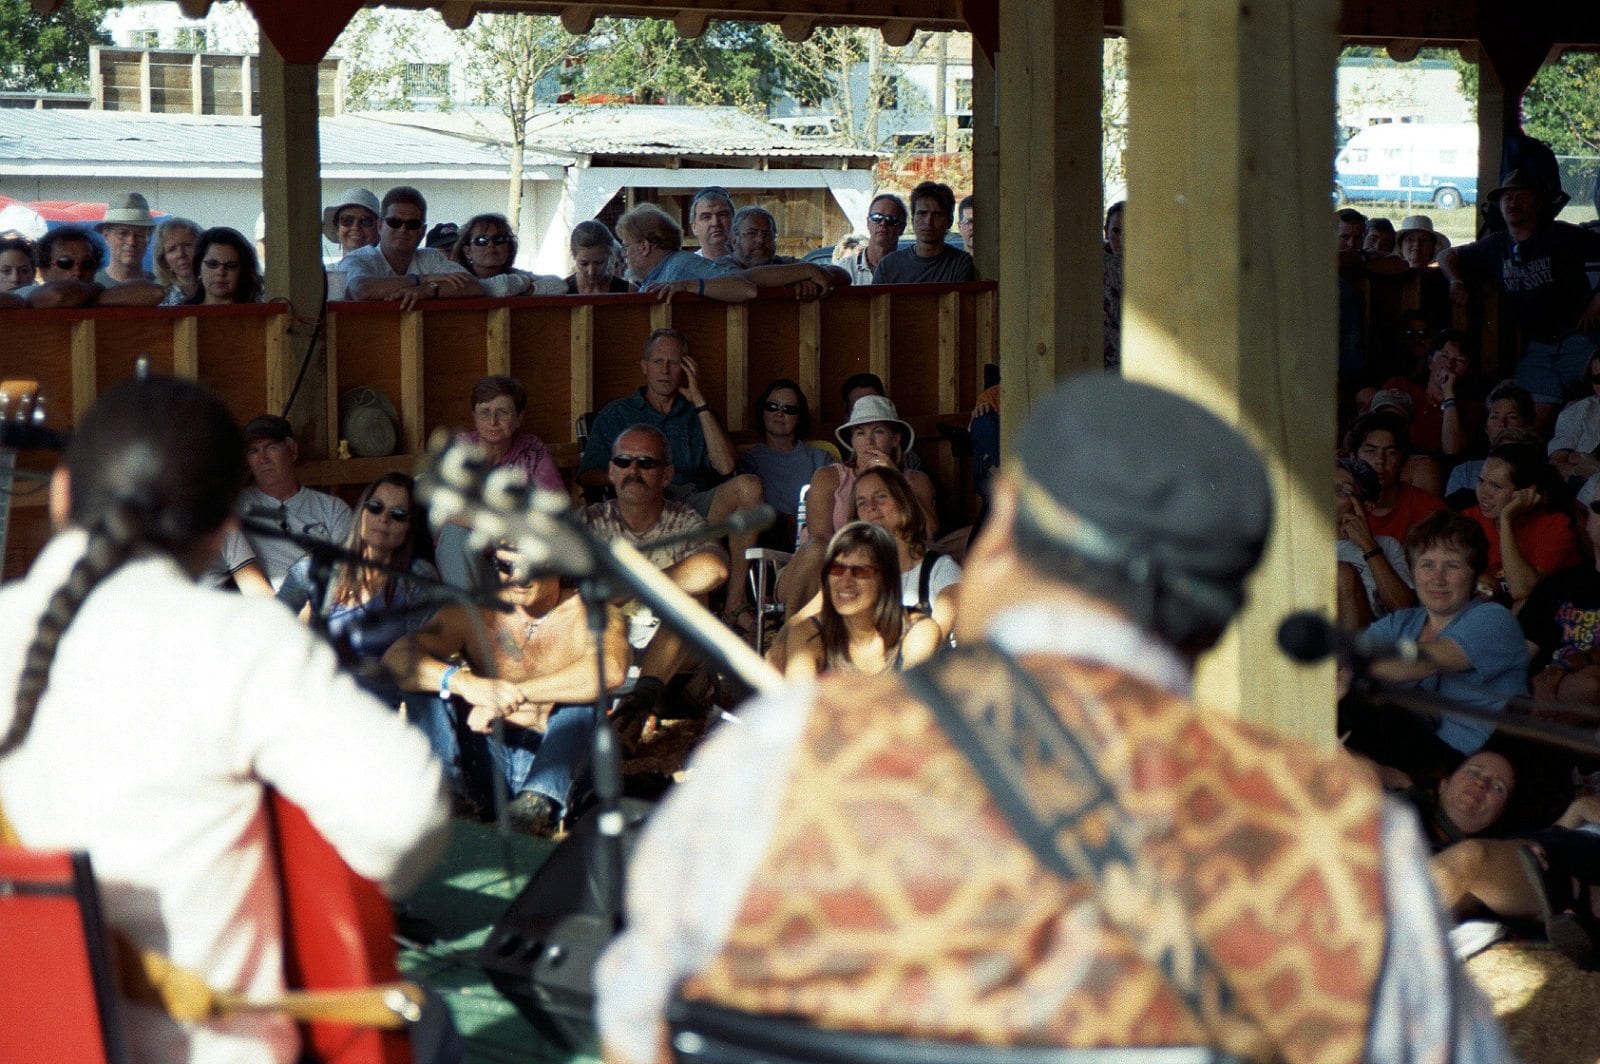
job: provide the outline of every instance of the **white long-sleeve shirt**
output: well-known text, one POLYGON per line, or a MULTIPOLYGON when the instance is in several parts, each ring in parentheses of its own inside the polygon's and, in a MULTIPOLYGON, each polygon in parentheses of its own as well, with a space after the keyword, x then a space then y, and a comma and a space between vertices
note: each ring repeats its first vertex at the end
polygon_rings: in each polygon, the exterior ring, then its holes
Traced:
MULTIPOLYGON (((333 653, 277 603, 200 588, 170 559, 155 556, 132 559, 93 591, 61 640, 46 692, 25 743, 0 762, 0 800, 25 845, 88 850, 109 921, 138 943, 159 949, 215 986, 270 998, 283 987, 276 867, 268 843, 261 788, 268 782, 303 809, 354 870, 398 890, 415 884, 441 849, 448 820, 439 767, 423 737, 337 670, 333 653)), ((261 1014, 187 1028, 144 1006, 123 1008, 135 1061, 284 1062, 294 1060, 298 1038, 282 1017, 261 1014)), ((45 603, 81 554, 87 537, 71 530, 54 537, 24 580, 0 589, 0 730, 9 727, 23 656, 45 603)))

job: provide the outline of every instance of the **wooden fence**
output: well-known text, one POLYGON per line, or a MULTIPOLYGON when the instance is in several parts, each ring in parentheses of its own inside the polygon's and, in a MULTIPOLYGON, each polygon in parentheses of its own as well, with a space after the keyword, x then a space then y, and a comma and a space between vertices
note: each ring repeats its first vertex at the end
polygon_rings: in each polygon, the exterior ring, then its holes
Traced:
MULTIPOLYGON (((642 344, 655 327, 682 329, 701 370, 701 387, 737 441, 754 438, 753 402, 770 379, 789 376, 801 384, 821 436, 846 417, 838 387, 852 373, 871 370, 885 380, 901 414, 918 429, 918 451, 942 487, 947 516, 957 518, 966 494, 961 465, 934 429, 939 421, 963 424, 982 384, 983 364, 996 360, 996 287, 991 281, 964 284, 846 288, 816 302, 800 302, 780 289, 738 306, 686 296, 667 304, 639 295, 429 301, 407 313, 390 303, 330 303, 325 322, 327 408, 312 416, 298 402, 288 415, 301 433, 302 480, 334 491, 362 485, 384 470, 411 468, 434 428, 467 426, 471 385, 484 373, 510 373, 530 391, 525 427, 545 440, 568 473, 576 468, 575 419, 639 387, 642 344), (399 412, 399 454, 383 458, 338 459, 338 396, 357 388, 375 388, 389 397, 399 412)), ((191 377, 218 391, 241 422, 265 411, 280 412, 288 399, 306 342, 291 335, 289 307, 277 305, 0 312, 0 378, 36 378, 46 399, 47 424, 66 431, 103 388, 132 375, 141 356, 154 372, 191 377)), ((5 577, 19 574, 48 535, 42 493, 21 484, 5 553, 5 577)), ((48 469, 49 455, 24 454, 23 469, 48 469)))

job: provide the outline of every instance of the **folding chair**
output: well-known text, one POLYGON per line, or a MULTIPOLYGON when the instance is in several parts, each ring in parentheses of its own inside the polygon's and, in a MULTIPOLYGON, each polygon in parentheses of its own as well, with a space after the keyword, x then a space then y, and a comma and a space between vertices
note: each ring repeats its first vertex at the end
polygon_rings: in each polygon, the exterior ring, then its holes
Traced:
POLYGON ((54 1064, 122 1064, 130 1059, 125 1045, 109 943, 88 855, 82 852, 40 851, 0 845, 0 1020, 0 1061, 50 1060, 54 1064))

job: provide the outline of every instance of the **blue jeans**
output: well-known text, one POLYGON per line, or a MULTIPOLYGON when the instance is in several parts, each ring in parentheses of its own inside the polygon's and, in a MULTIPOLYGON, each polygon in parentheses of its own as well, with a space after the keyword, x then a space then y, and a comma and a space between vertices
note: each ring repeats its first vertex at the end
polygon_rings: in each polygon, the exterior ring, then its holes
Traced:
POLYGON ((1584 377, 1590 359, 1597 349, 1595 341, 1582 331, 1574 331, 1554 342, 1531 341, 1515 369, 1514 380, 1528 390, 1539 404, 1561 404, 1565 387, 1584 377))
POLYGON ((592 705, 558 706, 552 713, 545 732, 505 724, 503 745, 492 737, 466 729, 466 708, 459 700, 448 703, 431 694, 413 692, 405 695, 408 719, 425 733, 436 755, 443 763, 452 789, 486 808, 493 808, 493 773, 498 773, 504 781, 510 798, 529 790, 552 798, 566 811, 575 781, 587 766, 593 740, 594 714, 592 705))

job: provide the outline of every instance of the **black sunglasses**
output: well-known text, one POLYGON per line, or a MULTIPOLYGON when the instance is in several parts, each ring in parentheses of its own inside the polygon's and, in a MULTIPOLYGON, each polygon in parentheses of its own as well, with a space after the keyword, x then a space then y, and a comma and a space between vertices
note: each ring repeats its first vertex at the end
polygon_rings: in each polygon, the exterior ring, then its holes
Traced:
POLYGON ((96 260, 92 258, 75 259, 67 256, 62 256, 54 260, 54 264, 57 268, 65 270, 76 269, 83 266, 87 266, 91 267, 95 265, 96 260))
POLYGON ((800 412, 800 406, 792 404, 782 404, 769 400, 762 405, 765 412, 780 413, 787 415, 798 415, 800 412))
POLYGON ((363 215, 359 216, 351 214, 347 214, 337 217, 337 224, 342 227, 371 228, 376 226, 378 220, 374 217, 363 215))
MULTIPOLYGON (((369 514, 380 515, 385 511, 385 504, 377 498, 370 498, 364 504, 364 508, 369 514)), ((388 509, 389 517, 397 522, 405 523, 409 518, 409 508, 401 506, 388 509)))
POLYGON ((394 229, 404 229, 410 231, 417 231, 423 228, 425 224, 424 220, 415 218, 411 219, 401 219, 394 217, 389 217, 385 219, 385 224, 394 229))
POLYGON ((510 243, 513 238, 505 235, 496 235, 492 236, 480 235, 470 239, 469 243, 475 247, 502 246, 510 243))
POLYGON ((621 469, 627 469, 637 465, 641 471, 650 471, 662 467, 668 464, 663 460, 652 457, 626 454, 619 454, 611 457, 611 464, 621 469))
POLYGON ((887 225, 898 228, 903 227, 906 223, 906 219, 902 217, 889 215, 879 212, 873 212, 868 215, 869 222, 887 225))

